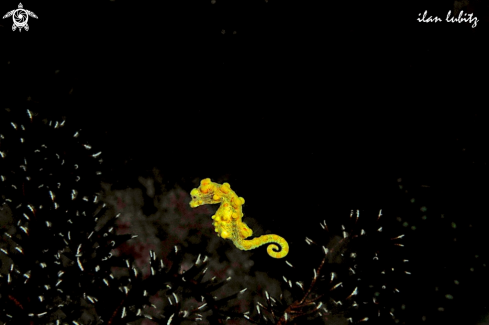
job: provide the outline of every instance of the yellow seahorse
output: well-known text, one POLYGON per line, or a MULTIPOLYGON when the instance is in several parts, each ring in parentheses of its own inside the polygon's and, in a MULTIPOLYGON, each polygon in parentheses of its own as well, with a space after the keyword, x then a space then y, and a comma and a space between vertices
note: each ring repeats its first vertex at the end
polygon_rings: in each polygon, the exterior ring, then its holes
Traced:
POLYGON ((250 250, 268 243, 273 243, 267 246, 267 252, 271 257, 278 258, 283 258, 288 254, 289 248, 287 241, 282 237, 273 234, 260 236, 260 237, 247 240, 246 238, 252 236, 253 232, 246 223, 242 222, 243 213, 242 212, 242 206, 244 203, 244 199, 238 196, 230 187, 229 183, 218 184, 211 181, 210 178, 202 179, 199 187, 194 189, 190 192, 192 199, 189 205, 193 208, 206 204, 221 204, 215 215, 212 216, 213 224, 218 235, 225 239, 231 239, 237 248, 244 250, 250 250), (280 250, 276 244, 280 245, 280 250))

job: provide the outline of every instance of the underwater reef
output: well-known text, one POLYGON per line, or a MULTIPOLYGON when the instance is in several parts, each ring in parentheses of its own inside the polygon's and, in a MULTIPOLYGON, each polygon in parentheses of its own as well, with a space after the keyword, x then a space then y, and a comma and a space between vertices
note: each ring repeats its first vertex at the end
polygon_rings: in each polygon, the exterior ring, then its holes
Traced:
MULTIPOLYGON (((191 195, 205 195, 203 187, 192 191, 177 186, 164 191, 155 189, 159 186, 157 178, 140 180, 145 193, 139 189, 117 189, 100 181, 104 170, 103 154, 95 143, 88 143, 83 131, 72 127, 69 120, 46 118, 33 110, 2 110, 0 125, 0 324, 194 324, 342 324, 369 321, 379 324, 397 322, 395 306, 402 305, 400 286, 409 272, 403 253, 403 235, 385 227, 382 211, 364 216, 357 210, 345 216, 336 216, 332 222, 324 220, 307 234, 295 234, 303 238, 302 243, 267 234, 259 227, 260 217, 247 225, 241 222, 241 205, 245 211, 244 199, 240 198, 226 185, 215 184, 225 193, 232 193, 220 211, 191 202, 191 195), (239 203, 240 245, 247 247, 246 238, 264 245, 259 238, 268 238, 271 243, 277 241, 286 252, 274 259, 262 252, 260 259, 250 259, 251 253, 238 250, 227 239, 224 222, 235 215, 225 212, 225 204, 239 203), (218 237, 214 233, 214 225, 221 230, 218 237), (152 204, 142 197, 153 197, 152 204)), ((280 223, 275 230, 280 232, 280 223)))

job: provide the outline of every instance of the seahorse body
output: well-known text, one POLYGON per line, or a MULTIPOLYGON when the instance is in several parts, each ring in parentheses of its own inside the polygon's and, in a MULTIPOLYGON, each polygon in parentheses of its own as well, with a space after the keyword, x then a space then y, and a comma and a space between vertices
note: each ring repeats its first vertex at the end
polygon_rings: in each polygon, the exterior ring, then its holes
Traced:
POLYGON ((283 258, 288 254, 289 248, 287 241, 283 238, 277 235, 270 234, 247 240, 246 238, 252 236, 253 232, 246 223, 242 222, 243 213, 242 212, 242 205, 245 203, 244 198, 238 196, 230 187, 229 183, 218 184, 211 181, 210 178, 202 179, 199 187, 194 189, 190 192, 192 199, 189 205, 193 208, 206 204, 221 204, 215 215, 212 216, 213 224, 218 235, 225 239, 231 239, 237 248, 244 250, 250 250, 268 243, 273 243, 267 247, 267 253, 274 258, 283 258), (280 248, 276 244, 280 244, 280 248))

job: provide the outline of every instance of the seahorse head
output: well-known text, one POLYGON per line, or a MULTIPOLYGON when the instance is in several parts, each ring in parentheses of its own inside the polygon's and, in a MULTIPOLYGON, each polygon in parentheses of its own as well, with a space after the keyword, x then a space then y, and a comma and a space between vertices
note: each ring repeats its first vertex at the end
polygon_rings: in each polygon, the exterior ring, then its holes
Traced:
POLYGON ((211 181, 209 177, 205 179, 201 180, 201 184, 198 188, 194 188, 190 193, 192 200, 191 198, 190 206, 193 208, 206 204, 213 204, 221 202, 221 198, 216 193, 216 189, 215 185, 211 181))

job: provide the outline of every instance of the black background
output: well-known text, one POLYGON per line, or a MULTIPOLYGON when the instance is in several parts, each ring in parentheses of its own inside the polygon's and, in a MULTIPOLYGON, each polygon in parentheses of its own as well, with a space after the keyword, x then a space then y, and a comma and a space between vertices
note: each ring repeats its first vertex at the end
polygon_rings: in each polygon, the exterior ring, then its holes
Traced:
MULTIPOLYGON (((188 191, 197 185, 196 181, 206 177, 229 181, 235 190, 246 199, 247 213, 267 215, 264 228, 279 227, 286 236, 302 239, 320 220, 360 208, 373 213, 381 209, 408 222, 406 244, 413 274, 405 300, 415 310, 404 317, 407 324, 419 324, 425 315, 427 323, 438 324, 449 319, 467 324, 482 323, 486 311, 486 236, 488 163, 486 120, 488 8, 482 1, 471 1, 469 7, 480 20, 476 29, 465 23, 418 23, 415 18, 425 10, 444 19, 454 2, 384 2, 238 1, 128 1, 23 2, 24 8, 33 11, 39 18, 29 18, 30 31, 12 32, 10 19, 1 20, 0 100, 2 108, 31 109, 50 117, 64 116, 88 132, 93 144, 102 149, 108 170, 103 180, 121 189, 137 182, 137 178, 159 168, 168 187, 179 185, 188 191), (428 207, 428 219, 424 223, 420 207, 428 207), (454 300, 447 300, 442 292, 454 294, 454 300)), ((17 8, 18 2, 8 0, 0 4, 1 13, 17 8)))

